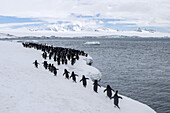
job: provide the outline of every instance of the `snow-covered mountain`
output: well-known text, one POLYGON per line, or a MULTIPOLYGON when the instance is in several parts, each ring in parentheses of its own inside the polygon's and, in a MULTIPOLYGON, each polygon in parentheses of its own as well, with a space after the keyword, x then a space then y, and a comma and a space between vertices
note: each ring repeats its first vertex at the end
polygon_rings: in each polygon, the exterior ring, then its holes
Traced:
POLYGON ((0 39, 7 38, 16 38, 16 36, 9 34, 4 33, 0 33, 0 39))
POLYGON ((141 32, 142 32, 141 28, 139 27, 134 31, 141 32))
POLYGON ((123 31, 115 30, 107 28, 101 27, 103 26, 90 25, 84 24, 86 25, 75 23, 77 24, 69 23, 66 23, 62 24, 46 24, 38 26, 30 26, 13 29, 12 28, 8 29, 0 29, 0 38, 7 38, 26 37, 52 37, 50 36, 59 37, 82 37, 91 36, 95 37, 100 36, 104 36, 105 39, 108 35, 109 38, 117 38, 136 37, 151 37, 166 38, 170 37, 170 33, 159 32, 151 29, 147 29, 137 28, 136 30, 132 31, 123 31))
MULTIPOLYGON (((28 27, 27 29, 30 31, 48 31, 63 32, 119 32, 119 31, 103 27, 99 26, 93 26, 87 25, 77 24, 69 23, 66 23, 62 24, 49 24, 40 26, 28 27)), ((152 33, 156 32, 155 30, 151 29, 143 29, 139 27, 138 28, 134 30, 137 32, 145 32, 152 33)))
POLYGON ((134 30, 137 32, 147 32, 152 33, 156 32, 156 30, 150 29, 146 29, 148 28, 143 29, 139 27, 138 28, 134 30))
POLYGON ((155 31, 157 30, 150 29, 146 29, 146 28, 143 30, 148 31, 151 33, 157 32, 155 31))
POLYGON ((92 26, 79 24, 65 23, 63 24, 52 24, 40 26, 32 27, 28 27, 28 30, 33 31, 50 31, 61 32, 65 32, 69 31, 67 32, 74 31, 78 32, 82 31, 85 32, 83 31, 88 32, 95 32, 110 31, 108 32, 112 31, 116 31, 108 28, 100 27, 100 26, 98 27, 94 26, 96 27, 92 26))

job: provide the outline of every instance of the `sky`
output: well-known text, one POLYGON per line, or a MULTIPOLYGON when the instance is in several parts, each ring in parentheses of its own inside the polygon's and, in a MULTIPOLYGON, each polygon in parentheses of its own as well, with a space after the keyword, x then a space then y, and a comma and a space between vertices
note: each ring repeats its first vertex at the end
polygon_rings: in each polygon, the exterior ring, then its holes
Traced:
POLYGON ((163 32, 170 32, 170 0, 64 0, 7 0, 0 0, 0 28, 11 28, 15 29, 20 27, 37 26, 48 24, 61 24, 66 23, 86 25, 92 26, 109 28, 117 30, 133 30, 139 27, 149 29, 151 29, 163 32))

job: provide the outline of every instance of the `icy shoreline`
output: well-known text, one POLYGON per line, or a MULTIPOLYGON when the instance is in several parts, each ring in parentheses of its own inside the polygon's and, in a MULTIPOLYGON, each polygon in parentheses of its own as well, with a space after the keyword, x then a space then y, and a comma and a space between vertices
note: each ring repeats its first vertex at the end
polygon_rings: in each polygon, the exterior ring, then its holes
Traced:
MULTIPOLYGON (((0 52, 3 53, 0 57, 0 76, 1 74, 0 85, 1 90, 0 93, 0 97, 2 97, 2 101, 0 105, 1 107, 0 112, 9 113, 11 112, 16 113, 43 113, 41 112, 50 113, 84 113, 90 112, 95 113, 107 113, 111 112, 118 113, 154 113, 156 112, 146 105, 143 104, 122 95, 123 99, 124 100, 120 100, 120 109, 114 108, 113 101, 107 98, 103 92, 104 88, 99 88, 99 92, 97 95, 92 89, 92 81, 88 81, 87 88, 83 88, 81 83, 74 83, 70 80, 66 80, 62 75, 65 68, 67 68, 70 72, 75 71, 79 76, 77 81, 79 81, 82 75, 92 75, 96 73, 99 73, 97 69, 91 66, 87 65, 83 57, 81 57, 79 61, 73 66, 70 65, 66 66, 65 65, 57 66, 59 68, 59 72, 57 78, 50 73, 44 69, 42 65, 37 69, 31 64, 36 58, 39 62, 43 62, 43 59, 41 57, 41 52, 36 50, 32 49, 23 48, 20 43, 8 42, 4 42, 0 41, 0 47, 6 49, 0 49, 0 52)), ((95 77, 100 77, 98 76, 92 76, 95 77)), ((48 61, 52 63, 54 62, 48 61)))

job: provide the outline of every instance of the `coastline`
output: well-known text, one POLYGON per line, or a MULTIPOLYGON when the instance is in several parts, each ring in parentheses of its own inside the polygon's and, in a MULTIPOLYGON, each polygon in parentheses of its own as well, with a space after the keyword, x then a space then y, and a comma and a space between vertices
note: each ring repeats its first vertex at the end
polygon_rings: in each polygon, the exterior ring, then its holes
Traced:
MULTIPOLYGON (((5 99, 1 102, 6 104, 0 106, 4 109, 0 109, 6 113, 10 112, 9 108, 15 112, 18 113, 18 111, 22 112, 35 113, 47 111, 50 112, 55 111, 62 112, 70 112, 68 113, 76 112, 80 112, 84 113, 89 112, 100 113, 115 111, 115 113, 130 113, 134 112, 143 113, 156 113, 150 107, 137 101, 131 99, 127 97, 123 96, 123 100, 120 100, 120 105, 121 109, 116 109, 113 104, 113 100, 111 101, 107 98, 103 92, 104 88, 105 87, 99 88, 99 93, 95 94, 92 90, 92 81, 88 81, 88 85, 85 90, 80 83, 75 84, 70 80, 68 81, 63 78, 62 74, 65 67, 71 71, 75 70, 81 76, 77 79, 80 80, 82 74, 88 75, 88 73, 96 69, 92 66, 86 65, 86 62, 82 57, 79 62, 73 66, 69 65, 68 66, 62 65, 58 67, 60 71, 59 72, 56 78, 50 73, 44 70, 41 65, 40 69, 35 69, 32 63, 35 59, 39 59, 37 60, 41 62, 44 60, 41 57, 41 52, 31 49, 23 48, 20 43, 12 42, 4 42, 0 41, 0 47, 5 49, 1 49, 0 52, 5 54, 1 55, 1 60, 0 64, 1 70, 0 72, 2 76, 1 82, 1 87, 2 91, 0 96, 5 97, 5 99), (64 108, 65 104, 68 104, 67 108, 64 108), (77 106, 74 110, 72 106, 77 106), (44 106, 48 103, 51 105, 44 106), (41 109, 39 111, 37 107, 41 109), (33 109, 28 109, 31 107, 33 109), (40 81, 40 83, 36 82, 40 81), (70 95, 72 98, 70 99, 70 95), (43 99, 45 96, 45 100, 43 99), (92 98, 94 101, 93 103, 92 98), (81 107, 86 106, 83 108, 81 107)), ((55 63, 50 61, 48 62, 55 63)), ((90 74, 93 75, 94 73, 90 74)))

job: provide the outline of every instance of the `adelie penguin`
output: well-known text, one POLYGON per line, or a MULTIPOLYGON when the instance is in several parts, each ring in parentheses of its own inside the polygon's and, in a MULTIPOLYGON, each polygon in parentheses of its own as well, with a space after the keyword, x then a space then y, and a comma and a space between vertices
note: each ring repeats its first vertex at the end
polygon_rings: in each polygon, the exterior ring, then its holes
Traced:
POLYGON ((120 99, 124 99, 120 96, 118 96, 118 91, 116 91, 113 97, 110 98, 113 99, 114 97, 114 105, 120 109, 119 104, 118 106, 119 101, 119 97, 120 99))
POLYGON ((89 79, 90 78, 86 78, 83 74, 81 81, 80 79, 80 82, 83 81, 83 86, 86 87, 87 85, 87 81, 85 81, 89 79))
POLYGON ((47 53, 45 51, 42 55, 42 56, 45 60, 47 57, 47 53))
POLYGON ((98 90, 98 86, 101 87, 98 83, 98 81, 101 81, 99 80, 94 80, 93 86, 94 84, 93 89, 96 93, 98 93, 97 90, 98 90))
POLYGON ((71 65, 74 65, 76 61, 77 60, 73 57, 71 60, 71 65))
POLYGON ((66 78, 69 79, 69 74, 70 72, 65 69, 63 75, 64 77, 64 74, 66 78))
POLYGON ((53 60, 54 58, 55 63, 57 61, 57 57, 55 53, 53 60))
POLYGON ((63 57, 62 59, 62 64, 66 63, 65 62, 65 59, 63 57))
POLYGON ((44 61, 43 64, 44 68, 47 69, 48 65, 47 61, 44 61))
POLYGON ((115 91, 109 86, 111 85, 107 85, 106 90, 105 88, 104 92, 107 91, 107 95, 111 100, 112 92, 113 91, 115 91))
POLYGON ((56 68, 55 67, 53 72, 55 77, 56 75, 57 77, 57 70, 60 70, 56 68))
POLYGON ((76 76, 79 76, 73 72, 75 71, 73 71, 70 77, 71 78, 72 76, 72 79, 75 83, 76 81, 76 76))
POLYGON ((34 64, 37 69, 39 64, 37 60, 36 59, 33 63, 34 64))
POLYGON ((60 65, 60 56, 58 56, 57 59, 57 64, 60 65))
POLYGON ((50 61, 53 54, 51 51, 49 54, 49 59, 50 61))

